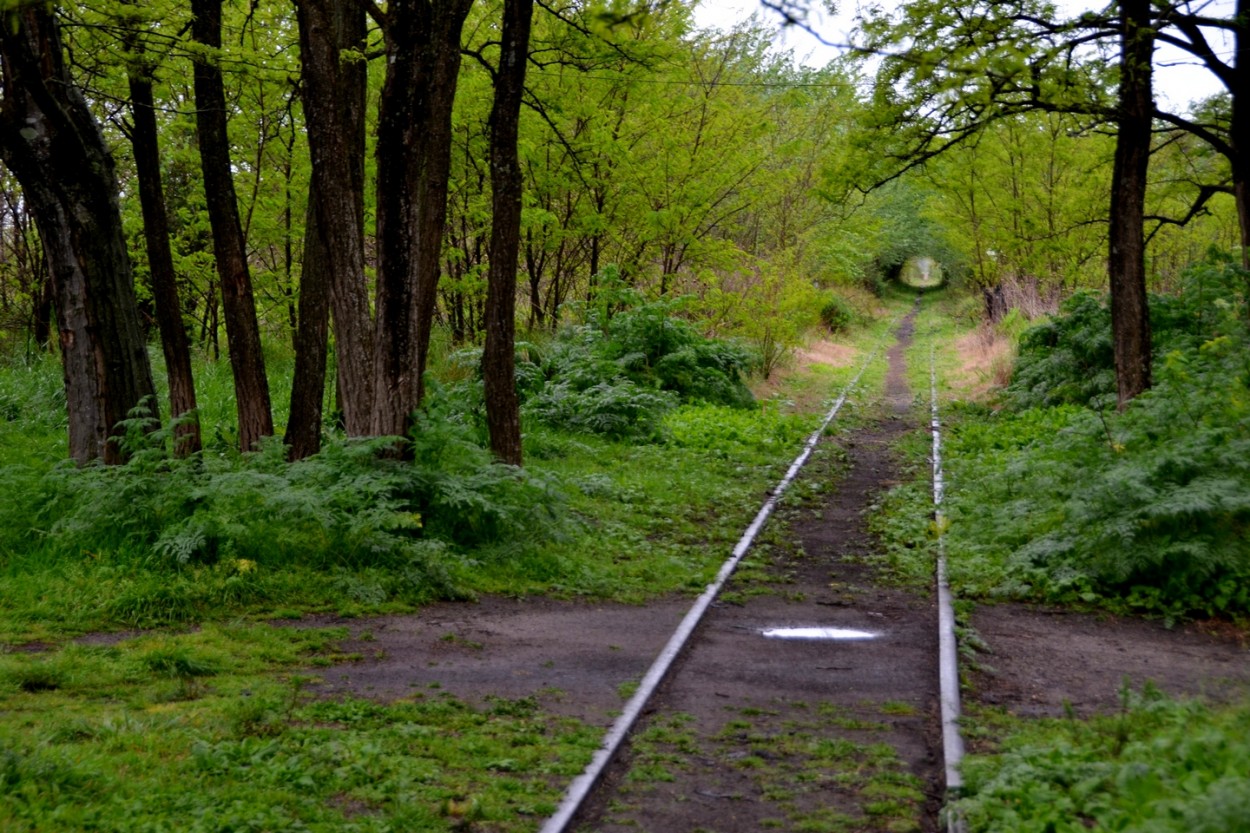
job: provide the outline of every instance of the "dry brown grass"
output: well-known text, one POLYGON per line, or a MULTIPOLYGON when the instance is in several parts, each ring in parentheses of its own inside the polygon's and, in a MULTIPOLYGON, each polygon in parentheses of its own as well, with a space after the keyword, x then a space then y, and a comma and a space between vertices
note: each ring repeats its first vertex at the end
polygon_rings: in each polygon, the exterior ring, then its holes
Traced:
POLYGON ((1006 385, 1010 379, 1015 357, 1015 347, 1012 339, 999 333, 992 325, 983 324, 957 340, 956 349, 960 359, 959 368, 951 382, 964 396, 975 399, 983 399, 996 390, 1006 385))
POLYGON ((826 387, 788 384, 790 380, 810 374, 820 367, 836 368, 850 366, 860 359, 861 351, 850 345, 836 343, 825 339, 820 339, 793 352, 781 367, 777 368, 769 379, 757 379, 749 385, 757 399, 763 400, 775 396, 785 389, 787 398, 794 401, 798 410, 809 410, 818 408, 828 394, 826 387), (811 398, 811 402, 801 401, 811 398))
POLYGON ((851 365, 861 352, 853 346, 836 343, 823 339, 796 351, 794 364, 799 368, 807 368, 815 364, 823 364, 833 367, 843 367, 851 365))

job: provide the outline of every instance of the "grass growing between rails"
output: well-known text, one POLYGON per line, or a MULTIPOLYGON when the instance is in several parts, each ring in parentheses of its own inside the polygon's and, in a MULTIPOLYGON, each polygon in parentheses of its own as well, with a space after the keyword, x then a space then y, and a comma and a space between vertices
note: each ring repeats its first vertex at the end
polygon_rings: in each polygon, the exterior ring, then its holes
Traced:
POLYGON ((1086 720, 1064 719, 1023 721, 988 712, 974 715, 973 742, 979 733, 1003 739, 992 753, 970 755, 964 759, 965 796, 955 803, 973 831, 1017 831, 1021 833, 1058 833, 1093 829, 1150 831, 1154 833, 1228 833, 1246 830, 1250 814, 1250 738, 1244 730, 1250 723, 1250 704, 1215 707, 1195 701, 1172 701, 1148 690, 1138 696, 1125 692, 1122 712, 1086 720))
POLYGON ((351 699, 332 702, 312 698, 306 689, 314 679, 295 674, 297 666, 351 662, 333 647, 345 630, 297 630, 259 625, 224 625, 187 634, 143 636, 108 646, 70 645, 50 653, 0 655, 0 709, 9 717, 0 724, 0 828, 15 833, 94 831, 321 831, 460 830, 477 823, 499 831, 530 831, 556 807, 562 784, 582 769, 599 742, 598 730, 544 714, 535 700, 497 701, 485 709, 474 709, 446 695, 421 694, 387 705, 351 699))
POLYGON ((747 802, 760 811, 759 828, 803 831, 807 833, 845 833, 866 829, 907 833, 921 829, 920 818, 925 803, 924 786, 888 741, 888 716, 899 714, 899 704, 885 704, 880 711, 849 710, 832 703, 779 703, 781 710, 764 707, 728 708, 719 726, 699 729, 690 715, 678 713, 656 718, 631 742, 632 760, 615 804, 608 808, 606 821, 616 826, 637 825, 638 808, 666 793, 676 802, 697 802, 711 795, 722 801, 747 802), (700 786, 721 784, 731 793, 701 791, 700 786), (783 711, 792 715, 799 708, 803 717, 781 717, 783 711), (718 773, 730 773, 722 781, 718 773))

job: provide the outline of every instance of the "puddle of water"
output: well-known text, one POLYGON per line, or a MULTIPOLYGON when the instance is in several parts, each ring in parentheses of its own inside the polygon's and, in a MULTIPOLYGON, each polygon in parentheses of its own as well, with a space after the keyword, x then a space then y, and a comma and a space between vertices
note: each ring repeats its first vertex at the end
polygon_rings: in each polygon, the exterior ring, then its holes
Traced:
POLYGON ((772 628, 763 630, 762 635, 767 638, 798 640, 837 640, 848 641, 873 639, 879 637, 878 633, 852 629, 824 627, 800 627, 798 628, 772 628))

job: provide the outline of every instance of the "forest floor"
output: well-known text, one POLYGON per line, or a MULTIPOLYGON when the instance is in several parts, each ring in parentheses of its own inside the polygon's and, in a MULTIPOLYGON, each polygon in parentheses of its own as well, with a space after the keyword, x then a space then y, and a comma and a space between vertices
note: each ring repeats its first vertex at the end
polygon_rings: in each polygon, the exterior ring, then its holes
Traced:
MULTIPOLYGON (((931 594, 900 589, 881 579, 865 517, 871 503, 899 477, 891 445, 906 432, 925 430, 905 377, 904 352, 910 333, 910 319, 900 328, 878 417, 849 433, 826 437, 802 478, 826 483, 815 500, 786 503, 717 602, 645 717, 637 740, 607 776, 608 790, 581 822, 584 830, 704 831, 809 830, 935 830, 941 795, 941 752, 937 718, 936 613, 931 594), (850 628, 871 632, 875 638, 849 641, 782 640, 763 637, 764 629, 799 626, 850 628)), ((469 702, 532 697, 543 710, 576 717, 606 729, 685 613, 691 600, 674 596, 640 606, 534 598, 485 597, 475 602, 434 604, 413 615, 350 619, 306 616, 296 627, 342 625, 353 634, 341 649, 362 659, 319 671, 318 694, 392 700, 433 688, 469 702)), ((1250 692, 1250 665, 1244 633, 1189 625, 1169 629, 1156 622, 1013 604, 979 605, 963 624, 981 646, 965 669, 965 709, 1002 709, 1022 717, 1116 711, 1125 690, 1152 683, 1167 694, 1223 697, 1250 692)))

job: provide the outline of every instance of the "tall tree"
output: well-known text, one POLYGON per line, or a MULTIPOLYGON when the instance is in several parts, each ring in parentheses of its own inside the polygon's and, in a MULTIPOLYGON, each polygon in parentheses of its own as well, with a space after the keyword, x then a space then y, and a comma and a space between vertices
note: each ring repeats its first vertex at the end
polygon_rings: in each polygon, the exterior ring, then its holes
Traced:
POLYGON ((383 22, 388 66, 380 98, 377 135, 377 268, 373 435, 405 436, 424 394, 423 381, 436 302, 442 239, 445 223, 452 136, 451 121, 461 56, 461 34, 472 0, 397 0, 376 16, 383 22))
POLYGON ((153 67, 137 37, 131 36, 128 45, 131 55, 128 77, 133 125, 129 133, 133 150, 156 317, 166 364, 172 418, 178 422, 175 431, 175 453, 184 456, 200 450, 201 440, 192 371, 189 341, 183 322, 170 243, 168 215, 161 175, 159 142, 153 95, 153 67))
MULTIPOLYGON (((296 6, 300 37, 304 109, 312 171, 306 253, 300 292, 323 293, 305 282, 326 278, 334 316, 340 401, 348 435, 359 436, 369 434, 373 396, 373 332, 366 287, 364 249, 364 198, 365 110, 367 75, 364 59, 365 15, 363 7, 353 0, 298 0, 296 6)), ((304 366, 299 367, 300 402, 293 397, 288 443, 296 430, 308 439, 320 429, 320 406, 325 364, 321 361, 320 382, 305 377, 304 366)), ((319 348, 310 342, 297 351, 297 360, 316 361, 307 351, 325 352, 324 341, 319 348)), ((325 330, 325 324, 311 319, 306 322, 313 332, 325 330)), ((303 312, 315 313, 315 305, 303 312)))
POLYGON ((1108 269, 1110 288, 1114 356, 1120 408, 1151 386, 1151 335, 1145 277, 1144 215, 1154 108, 1152 91, 1154 32, 1151 26, 1151 0, 1121 0, 1121 27, 1120 76, 1118 90, 1117 138, 1111 192, 1108 269))
POLYGON ((220 279, 231 366, 233 371, 240 448, 245 451, 253 450, 260 439, 273 434, 272 412, 250 273, 234 185, 227 127, 227 113, 223 75, 219 63, 222 41, 222 0, 192 0, 192 36, 198 47, 194 62, 194 82, 201 164, 217 269, 220 279))
POLYGON ((1230 190, 1236 204, 1240 230, 1243 267, 1250 268, 1250 146, 1250 62, 1250 0, 1238 0, 1231 17, 1217 17, 1210 14, 1209 4, 1187 0, 1157 4, 1154 13, 1158 41, 1178 48, 1197 58, 1223 85, 1229 94, 1228 119, 1225 123, 1156 109, 1156 117, 1200 138, 1225 157, 1230 164, 1231 186, 1200 188, 1191 216, 1201 209, 1212 191, 1230 190), (1221 32, 1232 38, 1233 48, 1227 58, 1213 45, 1207 35, 1212 32, 1221 32))
POLYGON ((60 337, 69 420, 69 456, 83 463, 97 458, 113 464, 123 459, 123 450, 114 440, 114 429, 133 409, 146 401, 155 410, 154 386, 133 290, 131 265, 122 228, 114 164, 99 127, 65 64, 58 24, 50 4, 6 5, 0 25, 3 96, 0 100, 0 157, 20 181, 40 232, 51 275, 60 337))
POLYGON ((486 337, 482 363, 487 421, 492 451, 501 461, 520 466, 522 461, 521 427, 515 376, 515 315, 516 277, 520 238, 523 179, 517 149, 520 109, 523 93, 534 0, 505 0, 499 62, 495 74, 494 103, 490 118, 492 209, 491 245, 486 306, 486 337))
POLYGON ((320 452, 325 390, 330 309, 330 258, 323 235, 320 231, 315 202, 310 201, 306 212, 305 241, 299 284, 298 312, 294 344, 295 357, 288 423, 284 437, 289 460, 296 461, 320 452))

